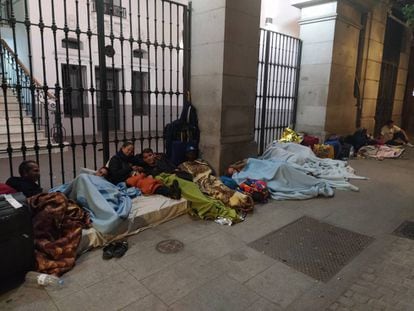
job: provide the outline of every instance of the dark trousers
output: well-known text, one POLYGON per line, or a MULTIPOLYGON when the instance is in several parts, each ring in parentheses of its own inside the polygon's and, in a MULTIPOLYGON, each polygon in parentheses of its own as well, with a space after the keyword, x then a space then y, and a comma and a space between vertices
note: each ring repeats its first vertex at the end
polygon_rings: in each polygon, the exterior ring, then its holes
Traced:
POLYGON ((162 195, 167 197, 171 197, 169 196, 171 195, 170 188, 164 185, 163 185, 159 187, 153 192, 156 194, 162 195))
POLYGON ((386 144, 391 145, 400 145, 402 144, 395 140, 397 140, 397 139, 401 140, 406 143, 408 143, 407 139, 406 139, 404 134, 400 131, 395 133, 394 132, 392 140, 387 141, 386 144))

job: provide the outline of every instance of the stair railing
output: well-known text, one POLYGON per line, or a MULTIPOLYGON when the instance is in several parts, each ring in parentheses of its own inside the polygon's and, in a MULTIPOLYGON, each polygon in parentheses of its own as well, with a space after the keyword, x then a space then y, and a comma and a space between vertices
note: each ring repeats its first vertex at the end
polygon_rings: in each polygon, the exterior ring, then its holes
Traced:
POLYGON ((3 79, 7 84, 7 88, 11 90, 16 96, 18 95, 17 88, 19 85, 21 90, 18 100, 27 116, 30 116, 38 127, 40 130, 44 125, 44 112, 46 101, 47 103, 47 109, 54 113, 56 110, 56 97, 51 93, 44 90, 42 84, 35 78, 30 79, 30 72, 27 68, 16 56, 14 52, 4 40, 0 38, 0 56, 3 60, 3 72, 3 79))

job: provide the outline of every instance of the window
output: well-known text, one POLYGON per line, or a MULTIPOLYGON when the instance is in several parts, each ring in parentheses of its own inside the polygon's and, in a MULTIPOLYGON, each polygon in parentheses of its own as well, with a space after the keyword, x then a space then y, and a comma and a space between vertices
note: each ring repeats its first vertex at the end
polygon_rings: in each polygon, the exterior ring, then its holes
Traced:
MULTIPOLYGON (((104 0, 104 14, 111 15, 119 17, 126 18, 126 8, 122 7, 121 4, 121 0, 104 0)), ((93 10, 96 11, 96 1, 94 1, 93 4, 93 10)))
POLYGON ((132 76, 132 106, 134 115, 148 115, 149 106, 148 103, 148 73, 137 72, 135 71, 132 76))
POLYGON ((10 0, 1 0, 0 3, 0 24, 3 25, 7 25, 9 22, 10 17, 11 19, 11 7, 10 0))
POLYGON ((66 38, 62 39, 62 48, 74 49, 78 50, 83 48, 82 43, 83 42, 79 41, 75 38, 66 38))
POLYGON ((146 58, 146 56, 147 52, 145 50, 141 49, 134 49, 133 52, 133 57, 136 58, 146 58))
POLYGON ((82 66, 62 64, 62 75, 63 89, 64 109, 64 113, 65 117, 88 117, 89 115, 87 100, 87 92, 86 90, 82 92, 80 89, 85 88, 87 84, 86 77, 86 66, 82 66), (82 112, 82 103, 83 105, 83 115, 82 112))

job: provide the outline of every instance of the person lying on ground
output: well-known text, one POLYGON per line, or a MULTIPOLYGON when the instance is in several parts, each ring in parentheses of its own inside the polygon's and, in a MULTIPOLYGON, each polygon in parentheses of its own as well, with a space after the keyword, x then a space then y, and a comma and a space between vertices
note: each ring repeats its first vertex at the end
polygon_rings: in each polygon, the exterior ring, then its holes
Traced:
POLYGON ((205 196, 200 190, 196 183, 192 182, 192 175, 180 170, 166 160, 155 155, 151 148, 143 149, 142 158, 145 163, 144 168, 145 172, 150 175, 161 181, 168 186, 172 186, 174 182, 177 182, 180 188, 183 197, 190 202, 189 207, 189 213, 194 216, 196 215, 202 219, 215 219, 219 217, 225 218, 234 222, 240 222, 242 219, 235 210, 224 205, 221 201, 205 196), (187 176, 191 180, 188 180, 180 177, 183 176, 187 176))
POLYGON ((135 172, 143 170, 139 164, 139 160, 134 155, 134 146, 132 142, 127 141, 122 145, 120 150, 110 159, 108 166, 108 176, 105 177, 114 184, 117 184, 121 182, 125 182, 127 178, 128 178, 135 172))
POLYGON ((381 129, 381 138, 382 142, 388 145, 405 145, 410 147, 414 147, 409 141, 409 139, 405 131, 399 127, 395 125, 393 120, 389 120, 381 129))
POLYGON ((162 154, 155 154, 151 148, 147 148, 142 151, 141 157, 143 162, 143 169, 146 175, 156 176, 162 173, 174 174, 183 179, 190 181, 192 181, 192 175, 180 169, 172 163, 162 154))
POLYGON ((240 211, 248 212, 253 211, 254 203, 251 197, 242 193, 233 190, 226 186, 218 177, 214 176, 213 170, 206 161, 197 158, 197 149, 191 146, 186 149, 186 161, 179 165, 180 169, 193 175, 193 180, 198 186, 203 193, 215 199, 222 201, 225 205, 240 211))
POLYGON ((31 160, 26 160, 21 163, 18 168, 19 173, 20 177, 11 176, 6 182, 6 184, 14 189, 19 192, 23 192, 26 197, 30 197, 43 192, 43 189, 39 186, 38 182, 40 177, 40 170, 38 165, 35 161, 31 160))
POLYGON ((137 173, 133 176, 129 177, 126 181, 126 184, 130 187, 135 187, 141 190, 141 192, 145 195, 159 194, 173 199, 178 200, 181 198, 181 191, 179 187, 178 182, 173 182, 172 186, 168 187, 159 180, 154 178, 150 175, 147 176, 145 173, 141 172, 142 173, 137 173))
POLYGON ((49 192, 61 192, 77 203, 84 209, 88 211, 92 222, 92 226, 101 233, 109 234, 115 232, 122 221, 128 217, 132 207, 132 203, 131 199, 139 195, 139 191, 135 188, 127 188, 125 183, 120 183, 116 185, 108 181, 105 177, 108 176, 108 168, 102 167, 93 174, 82 173, 77 176, 73 181, 50 189, 49 192))

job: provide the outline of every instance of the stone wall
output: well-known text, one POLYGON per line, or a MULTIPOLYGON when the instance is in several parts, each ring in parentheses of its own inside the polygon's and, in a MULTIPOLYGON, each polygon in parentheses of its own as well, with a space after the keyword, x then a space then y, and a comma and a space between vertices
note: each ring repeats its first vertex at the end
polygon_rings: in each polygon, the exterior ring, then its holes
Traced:
POLYGON ((256 88, 260 14, 260 1, 240 0, 219 0, 215 1, 193 0, 192 33, 191 86, 193 103, 197 108, 201 133, 201 140, 200 147, 202 155, 220 174, 228 164, 243 158, 256 155, 257 146, 254 140, 254 108, 256 88))

